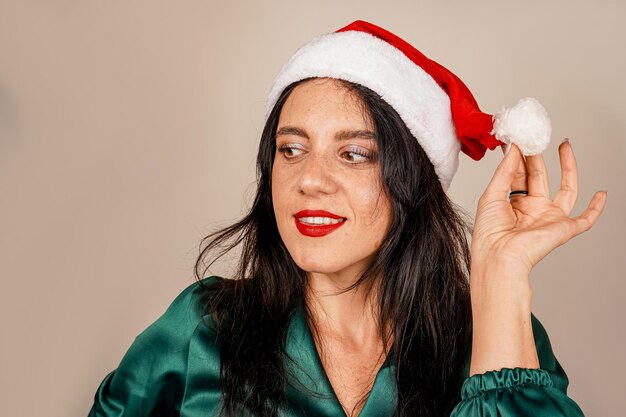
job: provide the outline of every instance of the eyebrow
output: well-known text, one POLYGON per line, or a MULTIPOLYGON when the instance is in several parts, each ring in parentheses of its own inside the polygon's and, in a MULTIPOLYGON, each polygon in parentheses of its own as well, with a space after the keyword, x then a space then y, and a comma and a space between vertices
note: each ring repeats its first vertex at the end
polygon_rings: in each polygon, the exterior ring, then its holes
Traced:
MULTIPOLYGON (((374 132, 367 130, 346 130, 348 129, 337 132, 335 136, 335 140, 347 140, 357 138, 372 140, 376 140, 376 135, 374 132)), ((304 138, 309 139, 309 137, 305 130, 298 127, 292 126, 283 126, 276 131, 276 136, 285 135, 292 135, 299 136, 304 138)))

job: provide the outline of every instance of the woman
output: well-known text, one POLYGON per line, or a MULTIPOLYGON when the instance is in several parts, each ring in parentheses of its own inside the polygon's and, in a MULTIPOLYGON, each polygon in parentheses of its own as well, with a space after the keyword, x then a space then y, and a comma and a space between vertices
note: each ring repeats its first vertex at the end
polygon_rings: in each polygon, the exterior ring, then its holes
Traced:
MULTIPOLYGON (((565 140, 559 147, 562 172, 561 189, 551 201, 545 167, 540 153, 541 141, 524 142, 501 114, 495 123, 480 112, 466 87, 453 75, 392 34, 368 22, 357 21, 300 49, 281 71, 271 91, 258 156, 258 190, 251 210, 240 222, 209 235, 195 268, 200 283, 184 290, 161 318, 138 336, 119 366, 100 384, 90 416, 240 416, 488 416, 582 416, 580 408, 566 394, 568 378, 554 356, 546 332, 530 311, 531 290, 528 278, 532 267, 553 249, 591 227, 605 208, 606 192, 597 192, 581 216, 568 218, 577 196, 577 172, 572 146, 565 140), (480 199, 470 247, 465 236, 469 227, 445 192, 457 167, 459 149, 476 159, 503 143, 500 138, 513 142, 480 199), (212 261, 238 245, 242 248, 236 280, 204 276, 212 261), (420 78, 416 89, 403 88, 420 78)), ((523 129, 528 134, 529 114, 525 112, 523 129)), ((546 134, 545 124, 532 132, 546 134)))

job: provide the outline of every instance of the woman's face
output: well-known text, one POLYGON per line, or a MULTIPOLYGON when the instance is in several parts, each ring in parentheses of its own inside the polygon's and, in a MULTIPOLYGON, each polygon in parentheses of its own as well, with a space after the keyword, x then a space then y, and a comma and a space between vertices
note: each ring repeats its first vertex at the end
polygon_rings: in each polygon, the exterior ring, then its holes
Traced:
POLYGON ((382 187, 374 129, 368 114, 359 105, 358 99, 334 79, 320 78, 306 81, 296 86, 287 99, 280 113, 276 135, 276 150, 272 173, 272 198, 279 233, 296 264, 304 271, 327 274, 356 275, 361 273, 374 259, 388 231, 391 221, 391 204, 382 187))

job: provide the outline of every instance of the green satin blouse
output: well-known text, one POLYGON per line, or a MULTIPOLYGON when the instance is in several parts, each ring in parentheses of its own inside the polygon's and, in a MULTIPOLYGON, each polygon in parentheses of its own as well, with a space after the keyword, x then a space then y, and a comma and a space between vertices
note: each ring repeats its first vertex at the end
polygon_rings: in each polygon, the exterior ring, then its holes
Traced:
MULTIPOLYGON (((123 358, 117 369, 107 375, 97 389, 89 417, 124 417, 173 416, 196 417, 217 416, 220 408, 220 356, 211 331, 202 321, 203 313, 200 304, 201 287, 196 282, 185 289, 172 303, 166 312, 136 338, 123 358)), ((545 329, 536 318, 532 316, 533 330, 541 369, 507 368, 469 377, 469 359, 465 368, 465 378, 461 391, 461 400, 449 417, 520 417, 524 416, 545 417, 581 417, 583 413, 574 401, 567 396, 568 378, 554 355, 545 329)), ((300 365, 292 371, 297 373, 300 382, 309 390, 313 390, 320 395, 313 396, 289 385, 287 393, 288 408, 284 417, 307 416, 345 416, 321 363, 303 309, 299 307, 293 317, 287 334, 286 351, 300 365)), ((389 356, 378 372, 372 389, 358 417, 390 417, 395 409, 396 387, 394 377, 395 367, 389 356)), ((219 277, 204 278, 206 283, 219 277)))

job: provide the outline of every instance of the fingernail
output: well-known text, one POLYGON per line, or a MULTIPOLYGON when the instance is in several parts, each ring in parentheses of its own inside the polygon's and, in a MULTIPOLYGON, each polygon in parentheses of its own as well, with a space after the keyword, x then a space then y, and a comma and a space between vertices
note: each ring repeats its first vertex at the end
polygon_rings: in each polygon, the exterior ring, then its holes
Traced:
POLYGON ((561 143, 567 142, 570 143, 570 138, 567 137, 563 139, 561 143))
POLYGON ((508 142, 505 146, 505 157, 508 154, 511 148, 511 144, 509 143, 508 142))

